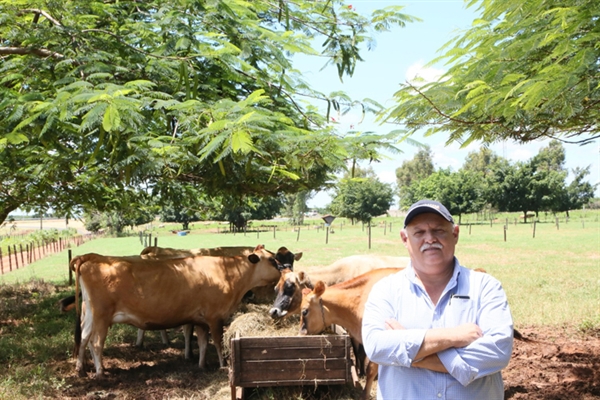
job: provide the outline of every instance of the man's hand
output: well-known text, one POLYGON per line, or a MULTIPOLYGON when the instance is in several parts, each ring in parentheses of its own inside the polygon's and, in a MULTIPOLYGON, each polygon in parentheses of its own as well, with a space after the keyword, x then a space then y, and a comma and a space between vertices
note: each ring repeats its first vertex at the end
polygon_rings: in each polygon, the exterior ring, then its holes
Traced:
POLYGON ((453 328, 445 328, 450 330, 451 338, 455 344, 451 347, 464 347, 470 344, 479 338, 483 336, 481 328, 477 325, 473 323, 466 323, 453 328))

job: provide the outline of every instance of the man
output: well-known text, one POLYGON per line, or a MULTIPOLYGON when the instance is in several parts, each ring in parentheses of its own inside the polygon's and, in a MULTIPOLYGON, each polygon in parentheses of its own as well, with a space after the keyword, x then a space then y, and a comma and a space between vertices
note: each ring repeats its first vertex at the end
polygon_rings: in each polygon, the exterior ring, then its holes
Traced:
POLYGON ((395 399, 418 400, 433 399, 488 400, 503 399, 504 394, 501 370, 509 364, 513 343, 513 323, 506 296, 500 283, 488 274, 472 271, 460 265, 454 254, 459 235, 459 228, 446 208, 441 203, 430 200, 421 200, 411 206, 406 216, 401 236, 404 245, 408 250, 411 261, 406 269, 379 281, 370 292, 363 315, 362 336, 367 356, 379 366, 378 399, 395 399))

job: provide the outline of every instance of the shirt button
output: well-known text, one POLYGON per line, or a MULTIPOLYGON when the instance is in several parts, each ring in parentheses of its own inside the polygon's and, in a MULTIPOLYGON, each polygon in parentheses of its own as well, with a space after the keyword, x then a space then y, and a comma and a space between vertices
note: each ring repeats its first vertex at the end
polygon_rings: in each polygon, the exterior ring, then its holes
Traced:
POLYGON ((442 396, 441 392, 440 394, 439 392, 437 395, 438 398, 441 398, 442 396))

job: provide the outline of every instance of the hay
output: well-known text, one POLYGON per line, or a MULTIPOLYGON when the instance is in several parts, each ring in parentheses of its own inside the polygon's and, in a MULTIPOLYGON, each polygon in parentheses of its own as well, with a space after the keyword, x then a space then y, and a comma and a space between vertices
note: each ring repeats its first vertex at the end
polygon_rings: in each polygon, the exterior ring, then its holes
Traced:
POLYGON ((246 304, 232 316, 232 321, 223 336, 223 352, 225 356, 230 356, 230 345, 231 339, 236 337, 238 333, 240 337, 289 336, 297 336, 299 331, 299 315, 294 315, 282 320, 274 320, 267 314, 271 306, 262 304, 246 304))

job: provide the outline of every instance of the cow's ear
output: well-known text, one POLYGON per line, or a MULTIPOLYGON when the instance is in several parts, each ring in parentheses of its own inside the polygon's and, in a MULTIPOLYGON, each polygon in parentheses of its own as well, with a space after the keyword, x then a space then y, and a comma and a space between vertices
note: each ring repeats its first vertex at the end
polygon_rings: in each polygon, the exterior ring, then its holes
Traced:
POLYGON ((248 257, 248 259, 251 263, 256 264, 260 261, 260 257, 258 255, 254 254, 250 254, 248 257))
POLYGON ((295 253, 294 257, 295 261, 299 261, 301 258, 303 254, 303 252, 298 252, 300 253, 295 253))
POLYGON ((320 297, 324 292, 326 288, 326 286, 324 282, 322 281, 318 281, 315 285, 315 287, 313 291, 315 294, 316 295, 320 297))

